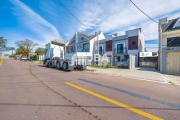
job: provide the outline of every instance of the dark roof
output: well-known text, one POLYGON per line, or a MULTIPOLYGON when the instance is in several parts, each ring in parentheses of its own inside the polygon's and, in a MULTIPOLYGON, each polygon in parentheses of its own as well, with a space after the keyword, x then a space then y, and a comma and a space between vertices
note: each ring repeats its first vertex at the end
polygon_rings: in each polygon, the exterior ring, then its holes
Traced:
POLYGON ((57 45, 61 45, 59 46, 65 45, 65 42, 62 40, 53 40, 55 41, 51 41, 51 43, 57 45))
POLYGON ((90 36, 83 34, 79 32, 77 32, 89 40, 93 39, 96 35, 92 35, 90 36))
POLYGON ((179 18, 177 18, 175 19, 169 20, 168 23, 164 24, 161 25, 162 30, 163 34, 164 32, 168 32, 178 30, 180 30, 180 27, 177 27, 173 28, 173 27, 176 23, 179 18))
MULTIPOLYGON (((79 32, 77 33, 81 35, 84 37, 88 40, 90 40, 94 38, 96 36, 94 35, 89 36, 79 32)), ((72 41, 75 39, 76 35, 76 33, 70 41, 68 45, 73 45, 72 41)))

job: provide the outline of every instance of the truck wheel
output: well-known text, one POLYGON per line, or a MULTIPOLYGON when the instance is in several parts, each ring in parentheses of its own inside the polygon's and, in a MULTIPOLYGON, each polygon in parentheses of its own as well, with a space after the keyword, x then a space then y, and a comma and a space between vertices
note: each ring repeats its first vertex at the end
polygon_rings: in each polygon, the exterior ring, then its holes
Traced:
POLYGON ((48 62, 46 60, 45 65, 47 67, 49 67, 48 62))
POLYGON ((67 63, 63 63, 63 68, 62 66, 63 71, 67 71, 67 63))
POLYGON ((83 66, 80 66, 80 71, 83 71, 83 66))
POLYGON ((60 64, 61 63, 57 62, 56 67, 59 71, 60 69, 60 64))

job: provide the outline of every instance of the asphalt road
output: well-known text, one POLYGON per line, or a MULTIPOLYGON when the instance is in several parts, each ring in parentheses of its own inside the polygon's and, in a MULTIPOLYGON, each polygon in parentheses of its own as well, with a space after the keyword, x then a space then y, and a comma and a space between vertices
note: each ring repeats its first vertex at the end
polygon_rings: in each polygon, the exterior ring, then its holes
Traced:
POLYGON ((30 62, 19 61, 19 60, 4 59, 0 65, 0 120, 71 120, 159 120, 163 119, 168 120, 180 120, 180 87, 175 85, 146 81, 107 75, 97 74, 90 71, 76 71, 66 72, 51 68, 46 68, 40 65, 30 62))

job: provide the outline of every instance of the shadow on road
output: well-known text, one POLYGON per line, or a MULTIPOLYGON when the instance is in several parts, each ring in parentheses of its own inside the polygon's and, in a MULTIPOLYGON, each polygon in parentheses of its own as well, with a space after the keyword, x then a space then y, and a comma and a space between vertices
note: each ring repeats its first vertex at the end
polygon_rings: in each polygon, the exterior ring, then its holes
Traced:
MULTIPOLYGON (((92 108, 121 108, 123 107, 113 106, 85 106, 71 105, 66 105, 52 104, 29 104, 15 103, 0 103, 0 106, 5 106, 3 105, 10 106, 42 106, 47 107, 45 106, 49 107, 47 106, 52 107, 77 107, 92 108)), ((140 107, 134 107, 132 108, 141 109, 149 109, 164 110, 175 110, 180 111, 179 109, 167 108, 152 108, 148 107, 150 108, 140 107)), ((128 107, 131 108, 133 107, 128 107)))

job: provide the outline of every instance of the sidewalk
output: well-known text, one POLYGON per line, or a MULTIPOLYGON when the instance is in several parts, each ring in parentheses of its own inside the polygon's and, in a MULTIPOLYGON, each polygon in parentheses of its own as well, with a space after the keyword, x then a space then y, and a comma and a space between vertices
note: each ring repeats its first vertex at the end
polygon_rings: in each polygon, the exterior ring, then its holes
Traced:
POLYGON ((153 81, 157 82, 170 83, 178 85, 180 85, 180 76, 168 75, 164 75, 158 72, 159 71, 154 71, 154 69, 144 68, 136 68, 131 70, 127 69, 115 68, 111 68, 105 69, 95 68, 88 66, 87 69, 88 70, 92 71, 96 73, 107 74, 117 76, 121 76, 131 78, 144 80, 153 81))
POLYGON ((164 76, 168 79, 170 83, 177 85, 179 85, 180 87, 180 75, 169 75, 165 74, 164 76))

